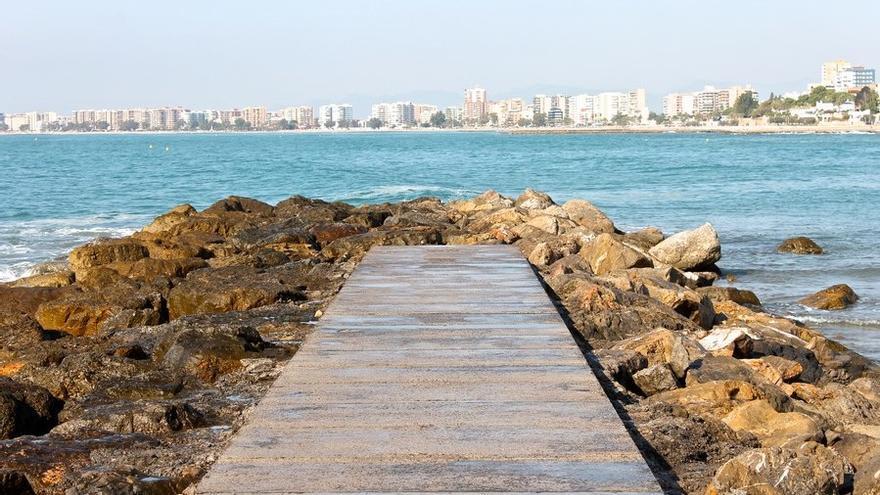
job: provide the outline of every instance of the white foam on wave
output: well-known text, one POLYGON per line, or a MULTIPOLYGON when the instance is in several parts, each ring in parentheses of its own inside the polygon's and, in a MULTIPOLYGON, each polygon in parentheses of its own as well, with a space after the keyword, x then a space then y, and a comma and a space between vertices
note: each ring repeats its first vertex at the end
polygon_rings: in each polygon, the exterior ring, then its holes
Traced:
POLYGON ((797 315, 793 314, 788 316, 790 317, 806 323, 812 323, 820 325, 833 326, 837 325, 844 326, 854 326, 871 328, 875 327, 880 330, 880 320, 874 319, 864 319, 840 318, 806 315, 797 315))
POLYGON ((101 214, 77 217, 0 222, 0 281, 8 281, 27 276, 35 265, 62 257, 73 247, 101 237, 120 237, 129 235, 148 222, 150 217, 142 215, 124 214, 101 214))
POLYGON ((389 199, 399 200, 412 199, 419 196, 428 195, 441 195, 455 198, 459 198, 471 195, 479 194, 479 191, 474 191, 465 189, 436 186, 408 184, 396 185, 380 186, 367 190, 351 191, 344 200, 357 200, 366 201, 378 199, 389 199))

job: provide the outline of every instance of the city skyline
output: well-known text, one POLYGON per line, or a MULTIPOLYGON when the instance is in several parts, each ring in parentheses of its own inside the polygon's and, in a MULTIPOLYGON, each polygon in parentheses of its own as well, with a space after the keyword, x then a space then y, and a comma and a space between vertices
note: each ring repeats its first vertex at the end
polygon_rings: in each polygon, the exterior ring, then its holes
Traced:
MULTIPOLYGON (((364 5, 346 2, 327 6, 266 3, 260 10, 230 3, 187 2, 184 6, 166 2, 147 6, 94 2, 86 6, 51 1, 39 6, 12 3, 4 9, 6 33, 1 57, 0 110, 19 113, 39 108, 70 112, 78 108, 149 107, 183 104, 198 108, 229 108, 241 102, 279 108, 295 102, 317 106, 328 101, 348 101, 364 115, 373 101, 431 101, 443 107, 460 99, 459 88, 478 84, 491 89, 498 99, 538 93, 593 93, 631 87, 648 87, 650 108, 659 109, 661 95, 711 84, 720 87, 749 83, 769 93, 798 90, 816 78, 814 62, 842 57, 875 67, 879 60, 870 48, 880 41, 879 30, 854 30, 823 20, 805 2, 783 1, 768 5, 750 0, 724 12, 727 31, 701 18, 700 3, 688 1, 673 5, 549 3, 500 2, 419 4, 391 1, 364 5), (824 26, 820 33, 798 38, 779 25, 794 27, 824 26), (748 25, 751 36, 737 36, 735 26, 748 25), (456 25, 454 37, 443 26, 456 25), (535 22, 544 12, 547 22, 535 22)), ((880 4, 857 1, 849 7, 868 19, 880 13, 880 4)))

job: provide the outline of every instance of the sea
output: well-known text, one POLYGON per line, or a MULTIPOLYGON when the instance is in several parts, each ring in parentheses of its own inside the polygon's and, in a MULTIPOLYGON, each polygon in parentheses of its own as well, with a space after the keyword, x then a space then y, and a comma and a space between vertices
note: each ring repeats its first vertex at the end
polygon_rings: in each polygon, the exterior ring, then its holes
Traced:
POLYGON ((2 135, 0 144, 0 282, 23 276, 37 263, 58 259, 73 247, 97 237, 127 235, 177 204, 188 203, 200 209, 227 195, 247 196, 274 203, 295 194, 359 204, 398 201, 427 195, 447 200, 469 197, 491 188, 514 197, 528 187, 548 192, 558 202, 580 197, 599 205, 624 231, 653 225, 670 234, 711 222, 721 234, 723 256, 720 268, 736 277, 735 286, 755 291, 768 311, 799 319, 865 355, 880 359, 880 136, 861 134, 726 135, 705 133, 528 135, 488 132, 283 132, 269 133, 2 135), (856 305, 841 311, 812 310, 797 303, 799 298, 839 282, 848 284, 862 297, 856 305), (779 255, 774 249, 783 239, 798 235, 808 235, 827 250, 822 256, 779 255))

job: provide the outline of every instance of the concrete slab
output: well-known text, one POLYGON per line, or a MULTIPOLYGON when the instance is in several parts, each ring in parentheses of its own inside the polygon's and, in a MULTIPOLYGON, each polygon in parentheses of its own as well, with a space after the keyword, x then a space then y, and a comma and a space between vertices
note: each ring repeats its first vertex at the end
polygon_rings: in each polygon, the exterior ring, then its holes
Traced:
POLYGON ((514 247, 505 246, 375 247, 355 271, 319 323, 196 490, 200 494, 357 493, 660 493, 660 488, 533 272, 514 247))

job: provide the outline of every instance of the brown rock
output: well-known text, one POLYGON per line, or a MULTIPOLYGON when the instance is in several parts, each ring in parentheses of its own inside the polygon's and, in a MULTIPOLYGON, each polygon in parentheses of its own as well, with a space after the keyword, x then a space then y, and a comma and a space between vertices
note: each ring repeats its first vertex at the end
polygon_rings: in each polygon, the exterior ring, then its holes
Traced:
POLYGON ((74 272, 65 270, 44 274, 33 275, 16 280, 9 285, 12 287, 40 287, 55 288, 69 286, 75 281, 74 272))
POLYGON ((268 216, 272 215, 274 211, 274 207, 265 203, 254 199, 236 196, 231 196, 216 202, 201 212, 207 214, 221 214, 224 212, 240 212, 263 216, 268 216))
POLYGON ((69 288, 7 287, 0 285, 0 312, 5 312, 24 313, 33 316, 40 305, 48 301, 56 299, 69 292, 69 288))
POLYGON ((163 319, 164 300, 160 294, 147 287, 141 289, 136 285, 119 283, 112 285, 104 286, 97 290, 71 292, 57 299, 41 304, 35 314, 36 319, 44 329, 61 331, 76 336, 98 334, 103 324, 115 316, 127 310, 126 317, 115 321, 117 325, 126 326, 155 325, 161 323, 163 319))
POLYGON ((528 256, 528 261, 533 265, 540 267, 545 267, 556 261, 557 256, 547 242, 538 243, 528 256))
POLYGON ((338 239, 367 232, 368 228, 361 225, 357 225, 350 223, 333 223, 331 224, 319 224, 314 226, 309 229, 309 233, 314 236, 315 240, 321 248, 338 239))
POLYGON ((706 489, 706 495, 720 495, 737 493, 763 495, 836 495, 845 484, 846 479, 852 472, 852 468, 844 458, 830 449, 813 442, 808 442, 795 449, 790 448, 770 447, 750 450, 739 455, 722 465, 706 489))
POLYGON ((728 301, 732 301, 742 305, 761 306, 760 301, 753 291, 743 290, 732 287, 727 287, 711 286, 709 287, 702 287, 695 289, 700 293, 709 297, 713 302, 728 301))
POLYGON ((133 262, 149 256, 149 252, 145 246, 136 240, 129 238, 124 239, 112 239, 98 240, 74 249, 69 256, 69 263, 72 270, 78 275, 87 269, 115 262, 133 262))
POLYGON ((179 284, 172 289, 168 297, 168 311, 170 319, 175 319, 185 315, 219 313, 234 311, 241 311, 267 305, 275 302, 303 298, 296 280, 287 281, 271 272, 242 266, 234 266, 221 268, 200 270, 191 273, 179 284))
POLYGON ((577 199, 566 201, 562 206, 568 215, 570 219, 579 225, 596 234, 607 233, 614 233, 616 230, 612 221, 600 210, 588 201, 577 199))
POLYGON ((790 238, 785 240, 777 247, 777 251, 781 253, 804 254, 811 254, 815 255, 819 254, 823 254, 823 249, 812 240, 806 237, 801 236, 790 238))
POLYGON ((677 377, 683 379, 689 367, 696 361, 705 356, 706 352, 696 340, 682 333, 660 328, 636 337, 619 342, 615 347, 635 351, 646 357, 650 365, 666 364, 677 377))
POLYGON ((493 190, 489 190, 471 199, 453 201, 448 205, 452 208, 463 213, 472 213, 482 211, 514 207, 514 200, 508 198, 493 190))
POLYGON ((528 187, 515 201, 514 204, 517 207, 529 210, 539 210, 547 208, 555 204, 548 194, 534 190, 528 187))
POLYGON ((854 303, 859 299, 856 293, 847 284, 838 284, 822 290, 812 295, 806 297, 798 301, 801 304, 812 307, 816 309, 829 310, 834 310, 843 309, 854 303))
POLYGON ((44 388, 33 385, 18 383, 8 378, 0 377, 0 440, 28 434, 35 435, 43 435, 57 423, 57 417, 63 406, 63 402, 59 401, 44 388))
POLYGON ((747 431, 755 435, 764 447, 769 447, 800 444, 806 441, 824 441, 824 435, 818 423, 810 417, 804 414, 796 412, 779 413, 765 400, 754 400, 737 406, 721 420, 735 431, 747 431))
POLYGON ((789 382, 798 378, 803 371, 803 366, 798 362, 781 357, 780 356, 763 356, 757 359, 745 359, 741 361, 750 366, 772 383, 779 385, 784 382, 789 382))
POLYGON ((189 217, 196 214, 195 208, 188 204, 182 204, 173 208, 166 213, 156 218, 153 222, 142 229, 143 232, 156 233, 166 231, 183 222, 189 217))
POLYGON ((134 278, 149 282, 161 277, 168 278, 178 278, 186 276, 187 273, 208 266, 207 262, 200 258, 166 259, 144 258, 134 262, 114 262, 103 266, 103 268, 108 268, 115 271, 124 277, 134 278))
POLYGON ((626 233, 623 238, 626 243, 633 245, 646 252, 659 243, 664 239, 664 235, 661 230, 654 227, 647 227, 637 231, 626 233))
POLYGON ((756 387, 748 382, 737 380, 721 380, 704 383, 695 383, 683 388, 657 394, 646 400, 653 402, 663 402, 680 408, 692 414, 703 415, 719 419, 725 416, 736 407, 742 403, 764 398, 764 394, 756 387))
POLYGON ((591 268, 592 272, 598 275, 602 275, 617 270, 652 266, 651 260, 643 254, 617 240, 610 234, 605 233, 599 235, 588 245, 580 251, 580 255, 585 259, 591 268))
POLYGON ((661 263, 671 265, 682 270, 696 270, 713 265, 721 258, 721 247, 718 235, 713 226, 707 223, 696 229, 677 233, 657 244, 649 250, 649 254, 661 263))
POLYGON ((376 230, 365 233, 338 239, 332 242, 321 250, 321 256, 327 259, 339 260, 352 259, 360 259, 371 247, 380 245, 384 246, 391 245, 434 245, 442 243, 442 235, 437 229, 429 227, 416 227, 412 228, 389 230, 376 230))
POLYGON ((632 375, 633 382, 645 396, 650 396, 658 393, 676 389, 678 388, 678 381, 673 373, 667 364, 658 364, 648 367, 637 372, 632 375))

